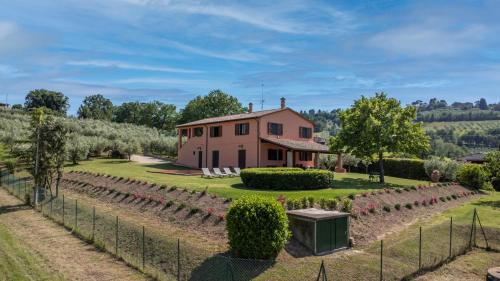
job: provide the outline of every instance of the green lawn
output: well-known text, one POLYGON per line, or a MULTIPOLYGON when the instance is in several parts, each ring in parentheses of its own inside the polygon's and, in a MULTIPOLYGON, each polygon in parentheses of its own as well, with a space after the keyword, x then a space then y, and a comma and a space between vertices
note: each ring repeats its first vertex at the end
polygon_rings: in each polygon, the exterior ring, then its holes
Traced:
POLYGON ((391 187, 412 186, 420 184, 426 184, 429 182, 391 177, 386 177, 386 185, 368 181, 368 176, 364 174, 352 173, 335 175, 335 187, 330 189, 326 189, 303 191, 283 191, 261 190, 249 189, 244 186, 239 177, 217 179, 208 179, 196 176, 171 175, 159 173, 161 170, 172 169, 179 169, 179 167, 169 164, 140 164, 118 159, 96 159, 91 161, 84 161, 77 165, 67 165, 66 171, 86 171, 111 175, 128 178, 128 177, 147 181, 152 183, 174 185, 179 187, 198 190, 202 190, 207 186, 209 189, 209 193, 228 198, 237 198, 243 195, 252 194, 257 194, 276 197, 283 194, 290 198, 297 198, 305 196, 312 196, 316 198, 330 198, 368 191, 385 187, 391 187))
POLYGON ((60 275, 49 272, 47 265, 43 259, 33 254, 30 250, 25 247, 21 241, 11 235, 11 234, 4 225, 0 224, 0 280, 10 280, 14 281, 29 280, 64 280, 60 275))

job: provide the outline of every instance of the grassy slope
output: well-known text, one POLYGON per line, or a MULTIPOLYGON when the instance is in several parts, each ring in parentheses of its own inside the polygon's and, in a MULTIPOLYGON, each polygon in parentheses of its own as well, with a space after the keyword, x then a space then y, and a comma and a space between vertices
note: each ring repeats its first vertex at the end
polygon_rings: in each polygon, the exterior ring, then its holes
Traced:
MULTIPOLYGON (((267 191, 248 189, 243 185, 239 177, 219 179, 208 179, 197 176, 167 175, 169 174, 153 173, 168 169, 178 169, 179 167, 166 164, 140 164, 124 160, 110 159, 97 159, 92 161, 85 161, 76 166, 68 166, 65 170, 86 171, 108 174, 128 178, 128 177, 147 181, 153 183, 173 185, 190 189, 201 190, 208 186, 209 192, 227 198, 237 198, 243 195, 250 194, 257 194, 276 197, 283 194, 290 198, 296 198, 304 196, 312 196, 316 198, 331 198, 339 196, 345 196, 351 193, 357 193, 385 187, 378 183, 368 182, 368 175, 355 173, 343 174, 335 174, 335 188, 307 191, 267 191)), ((390 177, 386 177, 387 186, 409 186, 421 184, 425 184, 428 182, 390 177)))
POLYGON ((23 246, 22 242, 13 237, 5 227, 4 225, 0 224, 0 280, 10 280, 14 281, 21 280, 64 280, 62 277, 49 271, 46 263, 39 257, 33 254, 23 246))
POLYGON ((500 120, 487 120, 485 121, 466 121, 444 122, 436 122, 424 123, 424 129, 438 129, 442 128, 449 129, 454 129, 456 133, 460 135, 466 131, 473 130, 481 131, 485 131, 489 129, 500 128, 500 120))

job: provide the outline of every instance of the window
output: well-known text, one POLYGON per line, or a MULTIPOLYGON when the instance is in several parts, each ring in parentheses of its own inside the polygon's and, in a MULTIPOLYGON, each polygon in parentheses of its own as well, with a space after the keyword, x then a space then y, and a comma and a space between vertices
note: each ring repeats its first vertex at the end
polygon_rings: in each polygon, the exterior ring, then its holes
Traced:
POLYGON ((312 128, 304 127, 299 127, 299 134, 300 138, 311 138, 312 136, 312 128))
POLYGON ((278 123, 268 123, 268 134, 273 135, 282 135, 283 133, 283 125, 278 123))
POLYGON ((235 124, 235 135, 248 135, 249 133, 249 123, 242 123, 238 124, 235 124))
POLYGON ((299 160, 302 161, 312 161, 312 152, 300 151, 299 154, 299 160))
POLYGON ((195 128, 194 129, 194 136, 197 137, 201 137, 203 134, 203 127, 197 127, 195 128))
POLYGON ((210 137, 221 137, 222 135, 222 126, 212 126, 214 127, 210 127, 210 137))
POLYGON ((283 150, 279 149, 268 149, 268 160, 283 160, 283 150))

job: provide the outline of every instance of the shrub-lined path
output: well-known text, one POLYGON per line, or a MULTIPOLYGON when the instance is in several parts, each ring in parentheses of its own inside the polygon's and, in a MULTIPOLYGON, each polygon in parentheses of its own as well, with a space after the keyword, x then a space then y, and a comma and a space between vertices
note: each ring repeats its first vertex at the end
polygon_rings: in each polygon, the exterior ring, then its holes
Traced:
MULTIPOLYGON (((0 225, 8 230, 13 237, 23 242, 27 249, 43 259, 48 266, 50 271, 62 275, 64 279, 71 280, 84 280, 89 281, 96 280, 147 280, 147 278, 122 262, 115 259, 106 253, 97 251, 92 245, 89 245, 75 237, 68 231, 51 221, 43 217, 30 208, 21 208, 22 202, 9 194, 4 190, 0 188, 0 225)), ((4 274, 0 271, 0 276, 4 274)))

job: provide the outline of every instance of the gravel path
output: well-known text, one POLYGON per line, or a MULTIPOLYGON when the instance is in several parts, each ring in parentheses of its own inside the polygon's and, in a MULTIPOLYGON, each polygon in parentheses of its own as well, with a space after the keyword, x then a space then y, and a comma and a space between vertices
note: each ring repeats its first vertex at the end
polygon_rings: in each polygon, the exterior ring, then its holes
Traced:
POLYGON ((131 158, 131 160, 142 164, 158 164, 171 163, 171 162, 166 160, 149 156, 139 155, 132 155, 131 158))
MULTIPOLYGON (((15 236, 25 242, 29 249, 35 252, 45 259, 53 270, 63 275, 66 280, 104 281, 119 280, 121 281, 136 280, 148 280, 143 275, 119 261, 115 259, 106 253, 97 251, 93 246, 86 243, 75 237, 68 231, 51 221, 43 217, 37 212, 30 208, 17 208, 16 210, 0 212, 0 223, 4 225, 15 236)), ((16 206, 22 206, 21 201, 10 195, 4 190, 0 188, 0 210, 11 210, 16 206)))

